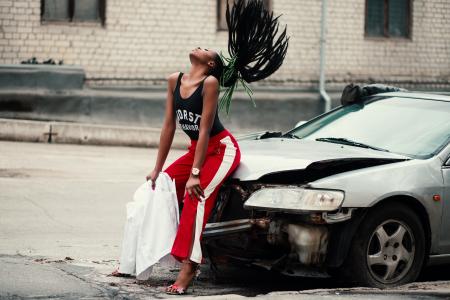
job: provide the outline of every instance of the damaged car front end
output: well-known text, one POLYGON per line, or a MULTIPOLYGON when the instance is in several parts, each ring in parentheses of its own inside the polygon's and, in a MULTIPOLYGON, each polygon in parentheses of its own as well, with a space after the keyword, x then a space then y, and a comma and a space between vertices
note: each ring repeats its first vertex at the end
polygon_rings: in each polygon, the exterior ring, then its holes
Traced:
POLYGON ((260 267, 287 275, 294 276, 327 277, 329 270, 341 265, 350 246, 350 238, 364 215, 365 209, 348 208, 342 207, 346 192, 340 190, 316 189, 309 186, 309 182, 332 174, 350 169, 350 161, 353 169, 395 162, 404 159, 344 159, 339 161, 330 160, 314 163, 302 170, 291 170, 267 174, 254 181, 231 180, 222 186, 216 206, 203 235, 206 250, 213 260, 224 261, 230 260, 260 267))

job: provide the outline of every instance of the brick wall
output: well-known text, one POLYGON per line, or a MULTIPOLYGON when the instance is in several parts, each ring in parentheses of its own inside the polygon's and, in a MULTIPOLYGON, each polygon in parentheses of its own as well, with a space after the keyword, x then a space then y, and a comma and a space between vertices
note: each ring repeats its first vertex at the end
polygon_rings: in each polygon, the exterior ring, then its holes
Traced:
MULTIPOLYGON (((40 13, 40 0, 0 0, 0 64, 15 64, 34 56, 41 60, 51 58, 58 60, 63 59, 65 64, 81 65, 85 68, 89 82, 93 84, 115 84, 146 85, 161 84, 167 75, 178 70, 188 71, 189 66, 188 52, 195 46, 199 46, 226 51, 227 33, 216 29, 216 0, 167 0, 163 1, 149 0, 107 0, 106 27, 93 23, 51 23, 41 24, 40 13)), ((343 83, 351 81, 380 81, 415 87, 450 88, 450 17, 450 2, 446 0, 413 0, 412 39, 369 39, 364 37, 364 0, 329 1, 326 75, 331 86, 341 87, 343 83)), ((288 34, 292 37, 284 65, 271 77, 255 84, 260 85, 279 85, 301 87, 316 87, 319 73, 319 45, 321 0, 273 0, 274 14, 283 14, 280 20, 288 25, 288 34)))

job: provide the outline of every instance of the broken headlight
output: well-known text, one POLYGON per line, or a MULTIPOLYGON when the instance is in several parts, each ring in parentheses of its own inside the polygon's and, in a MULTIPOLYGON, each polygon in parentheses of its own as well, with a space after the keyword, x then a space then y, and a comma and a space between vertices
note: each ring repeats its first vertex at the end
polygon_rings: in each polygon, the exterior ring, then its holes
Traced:
POLYGON ((262 188, 251 194, 249 198, 244 204, 244 208, 249 209, 255 209, 278 210, 295 212, 308 211, 330 211, 337 210, 341 205, 344 199, 344 192, 337 190, 331 190, 309 189, 297 187, 277 187, 273 188, 262 188))

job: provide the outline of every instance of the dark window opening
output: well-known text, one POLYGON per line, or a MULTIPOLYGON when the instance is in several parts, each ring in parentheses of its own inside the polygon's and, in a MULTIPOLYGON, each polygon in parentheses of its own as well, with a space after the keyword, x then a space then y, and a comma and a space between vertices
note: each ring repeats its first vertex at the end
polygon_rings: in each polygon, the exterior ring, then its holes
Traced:
MULTIPOLYGON (((226 22, 226 18, 227 0, 218 0, 217 3, 217 27, 219 31, 222 30, 228 30, 227 24, 226 22)), ((272 9, 272 1, 270 0, 263 0, 264 7, 269 11, 273 10, 272 9)), ((230 8, 231 9, 234 4, 234 0, 228 0, 230 8)))
POLYGON ((411 34, 411 23, 412 17, 411 0, 366 0, 365 32, 365 35, 371 37, 399 37, 410 38, 411 34))
POLYGON ((106 0, 41 0, 41 17, 42 21, 51 21, 82 22, 99 22, 103 25, 105 25, 105 17, 106 0))

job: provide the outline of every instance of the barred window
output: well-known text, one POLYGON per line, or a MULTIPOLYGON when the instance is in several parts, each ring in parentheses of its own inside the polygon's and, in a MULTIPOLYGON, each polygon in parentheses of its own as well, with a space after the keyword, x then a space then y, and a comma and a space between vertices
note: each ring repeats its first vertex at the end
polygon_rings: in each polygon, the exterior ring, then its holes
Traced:
POLYGON ((41 19, 44 21, 54 21, 81 22, 85 21, 94 22, 99 22, 105 25, 105 16, 106 0, 41 0, 41 19))
POLYGON ((408 38, 410 37, 411 19, 411 0, 366 0, 365 32, 365 35, 371 37, 403 37, 408 38))
MULTIPOLYGON (((228 30, 227 24, 226 21, 226 16, 227 0, 218 0, 217 5, 217 28, 219 31, 224 30, 228 30)), ((263 0, 263 3, 266 9, 270 11, 272 10, 272 1, 270 0, 263 0)), ((234 4, 234 0, 228 0, 229 2, 230 10, 234 4)))

